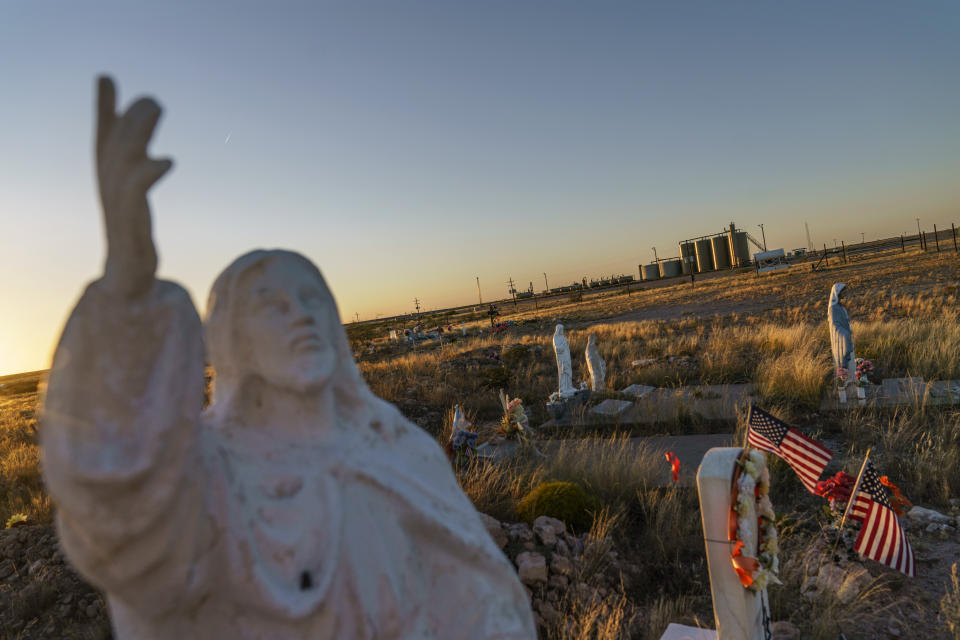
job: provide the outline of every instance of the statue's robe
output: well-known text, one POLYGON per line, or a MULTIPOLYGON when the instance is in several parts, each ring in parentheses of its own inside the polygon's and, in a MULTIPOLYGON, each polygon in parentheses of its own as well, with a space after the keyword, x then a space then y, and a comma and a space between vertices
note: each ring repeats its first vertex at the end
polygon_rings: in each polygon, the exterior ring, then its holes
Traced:
POLYGON ((572 364, 570 351, 568 341, 564 335, 562 326, 558 325, 553 338, 553 344, 557 362, 559 383, 558 386, 561 397, 572 395, 576 391, 573 385, 572 364))
POLYGON ((348 412, 339 412, 341 435, 314 440, 276 437, 268 425, 226 425, 215 411, 203 412, 204 352, 201 323, 187 293, 174 283, 156 282, 148 297, 135 303, 114 299, 95 282, 87 289, 70 318, 57 349, 46 392, 41 427, 44 479, 57 504, 57 526, 64 552, 85 578, 106 592, 115 635, 120 639, 379 639, 396 638, 531 639, 537 637, 528 598, 507 558, 496 546, 458 484, 438 444, 391 406, 369 394, 368 422, 353 424, 348 412))
POLYGON ((852 334, 847 310, 840 302, 840 292, 846 287, 841 282, 832 286, 828 308, 828 321, 830 333, 832 354, 834 365, 834 373, 843 368, 848 370, 849 376, 848 381, 852 383, 856 380, 856 362, 852 334))

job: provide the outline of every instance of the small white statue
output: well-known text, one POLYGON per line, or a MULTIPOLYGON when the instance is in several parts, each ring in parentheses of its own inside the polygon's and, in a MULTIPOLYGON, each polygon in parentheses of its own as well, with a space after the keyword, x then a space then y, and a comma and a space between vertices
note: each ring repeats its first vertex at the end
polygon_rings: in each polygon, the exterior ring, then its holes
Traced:
POLYGON ((561 323, 556 326, 553 342, 557 362, 559 381, 558 393, 560 398, 571 397, 577 392, 573 385, 572 367, 571 358, 568 340, 564 337, 564 328, 561 323))
POLYGON ((83 576, 106 592, 116 638, 268 638, 281 640, 402 638, 531 639, 537 637, 527 595, 508 559, 494 543, 435 440, 370 391, 356 365, 332 295, 318 269, 304 256, 286 251, 254 251, 236 259, 213 284, 203 325, 183 287, 154 278, 157 263, 146 192, 171 166, 145 154, 161 109, 150 99, 139 100, 125 114, 116 114, 113 83, 100 79, 97 163, 108 245, 105 273, 87 288, 69 319, 53 360, 41 423, 44 479, 57 504, 57 526, 62 547, 83 576), (216 373, 213 405, 203 410, 205 352, 216 373))
POLYGON ((605 390, 605 382, 606 364, 604 360, 600 355, 597 345, 595 335, 591 334, 588 337, 588 343, 585 352, 585 356, 588 370, 590 377, 590 383, 592 391, 597 392, 605 390))
POLYGON ((854 347, 847 309, 840 303, 846 285, 842 283, 836 283, 832 288, 829 301, 828 312, 828 320, 830 332, 832 353, 834 365, 834 373, 836 377, 840 369, 846 369, 848 373, 847 382, 852 384, 856 379, 856 360, 854 352, 854 347))

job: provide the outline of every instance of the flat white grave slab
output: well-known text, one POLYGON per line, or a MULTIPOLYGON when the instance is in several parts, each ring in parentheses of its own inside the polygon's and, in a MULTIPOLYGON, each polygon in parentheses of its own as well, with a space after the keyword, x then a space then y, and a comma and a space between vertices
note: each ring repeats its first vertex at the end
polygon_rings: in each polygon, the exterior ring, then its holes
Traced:
POLYGON ((893 399, 900 401, 909 401, 915 399, 923 399, 925 387, 924 379, 919 377, 912 377, 910 378, 892 378, 884 379, 882 383, 882 394, 884 398, 893 399))
POLYGON ((608 417, 618 416, 628 409, 633 406, 633 402, 623 400, 609 399, 605 400, 589 410, 591 414, 599 416, 608 417))
POLYGON ((656 387, 648 386, 649 385, 632 384, 620 391, 620 393, 634 396, 639 399, 645 396, 656 389, 656 387))
POLYGON ((660 640, 717 640, 718 636, 716 631, 709 629, 703 629, 675 623, 670 623, 660 640))

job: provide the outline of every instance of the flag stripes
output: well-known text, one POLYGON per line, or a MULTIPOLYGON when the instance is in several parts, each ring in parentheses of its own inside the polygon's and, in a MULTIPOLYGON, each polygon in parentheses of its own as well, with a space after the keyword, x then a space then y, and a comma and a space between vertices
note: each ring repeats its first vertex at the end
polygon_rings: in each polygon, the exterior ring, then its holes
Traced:
POLYGON ((833 454, 828 448, 794 429, 761 409, 751 406, 748 418, 748 444, 757 449, 769 452, 783 459, 795 472, 806 489, 815 495, 816 485, 833 454))
POLYGON ((877 502, 870 501, 863 520, 863 525, 853 548, 863 556, 900 571, 910 577, 915 577, 915 563, 912 548, 893 510, 877 502))

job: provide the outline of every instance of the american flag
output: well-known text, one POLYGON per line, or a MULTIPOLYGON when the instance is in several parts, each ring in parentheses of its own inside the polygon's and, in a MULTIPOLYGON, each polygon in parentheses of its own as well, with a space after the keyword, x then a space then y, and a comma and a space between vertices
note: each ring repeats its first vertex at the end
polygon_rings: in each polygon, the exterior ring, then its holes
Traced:
POLYGON ((804 486, 810 493, 815 494, 816 485, 833 454, 829 449, 764 411, 751 405, 748 420, 748 444, 754 448, 772 453, 785 461, 796 473, 804 486))
POLYGON ((862 474, 850 514, 851 519, 862 521, 862 527, 853 548, 863 556, 900 571, 910 577, 915 577, 915 564, 912 549, 895 513, 880 482, 878 473, 869 461, 862 474))

